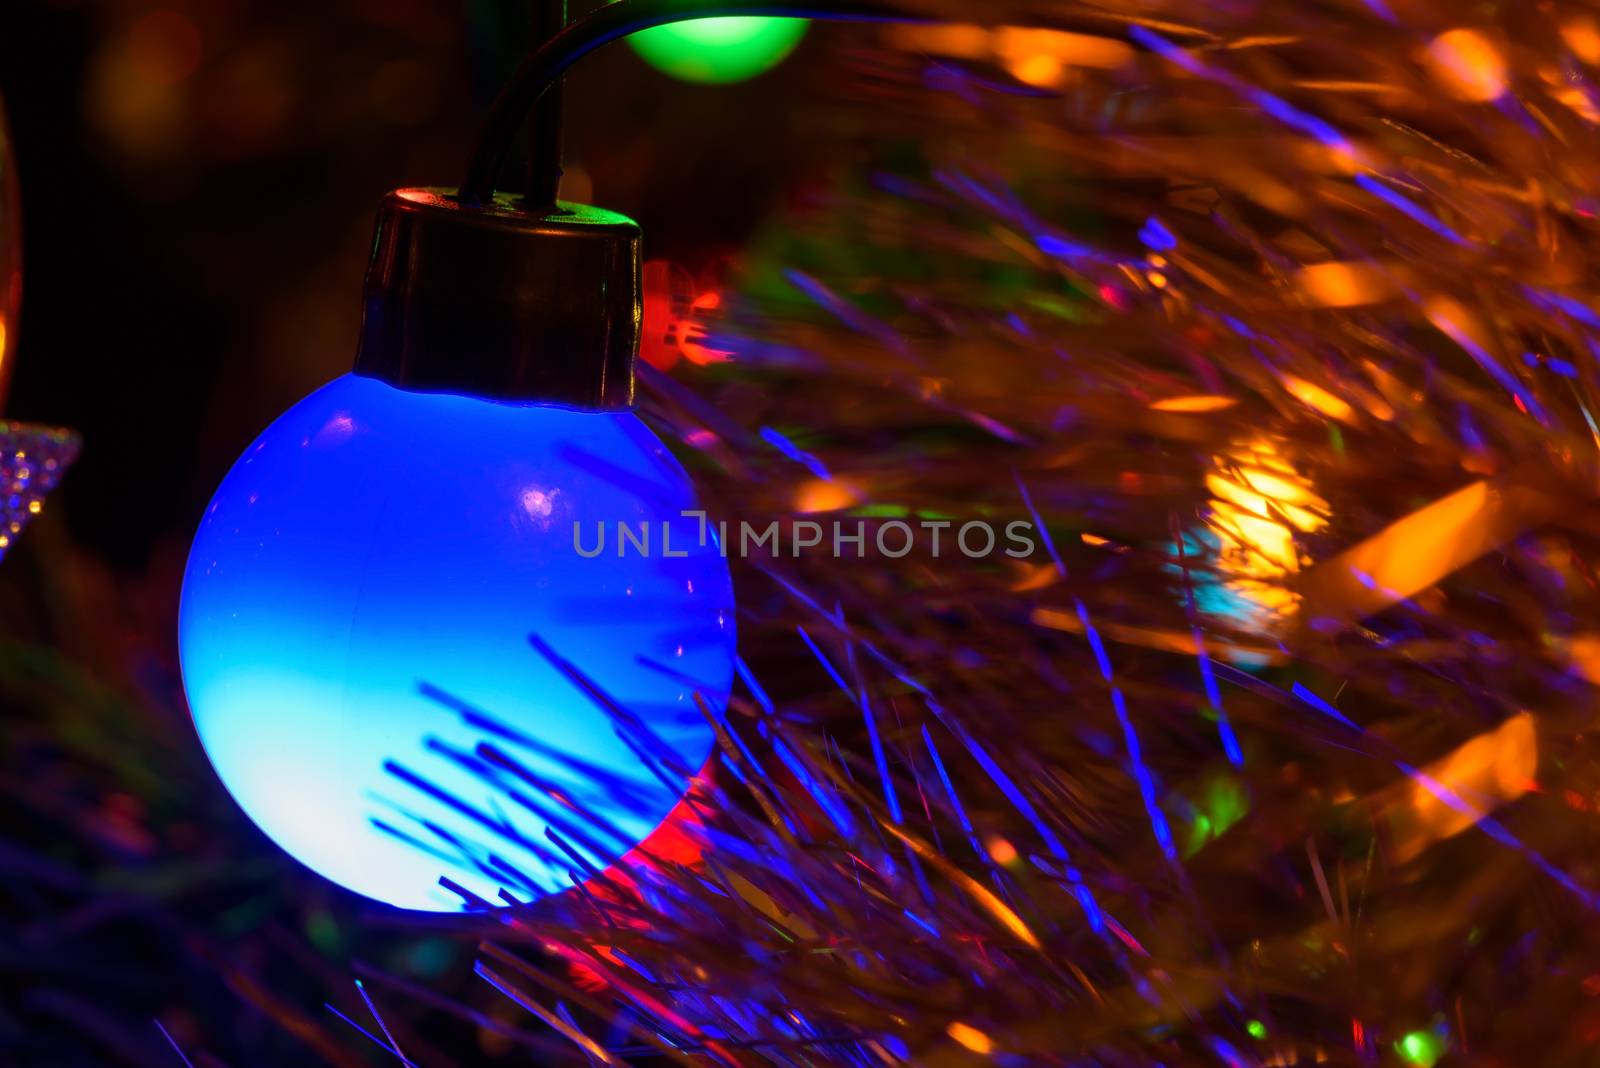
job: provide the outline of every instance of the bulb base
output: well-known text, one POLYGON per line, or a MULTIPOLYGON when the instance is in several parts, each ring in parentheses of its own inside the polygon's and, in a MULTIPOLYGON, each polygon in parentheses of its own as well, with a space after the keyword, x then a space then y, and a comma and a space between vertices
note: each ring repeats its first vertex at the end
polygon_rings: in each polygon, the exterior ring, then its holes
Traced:
POLYGON ((364 316, 354 372, 409 390, 598 409, 623 409, 632 406, 641 321, 640 229, 625 216, 584 205, 560 203, 553 210, 527 211, 513 195, 497 194, 491 203, 467 207, 445 189, 413 188, 389 192, 379 208, 375 240, 364 288, 364 316))

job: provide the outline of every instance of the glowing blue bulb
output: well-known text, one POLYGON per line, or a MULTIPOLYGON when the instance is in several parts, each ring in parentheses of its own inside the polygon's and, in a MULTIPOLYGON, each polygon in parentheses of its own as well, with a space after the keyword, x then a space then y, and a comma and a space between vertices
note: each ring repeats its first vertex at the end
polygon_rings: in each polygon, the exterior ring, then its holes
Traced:
POLYGON ((729 572, 713 538, 703 541, 685 471, 635 416, 408 392, 350 374, 313 393, 270 426, 233 467, 212 500, 190 551, 180 608, 180 647, 185 688, 201 740, 224 785, 257 825, 292 856, 339 885, 396 906, 441 911, 461 908, 461 898, 438 885, 441 874, 491 901, 503 886, 520 899, 568 887, 585 872, 567 850, 599 868, 647 836, 679 800, 686 774, 706 761, 714 739, 693 694, 721 708, 731 682, 735 618, 729 572), (638 720, 621 726, 529 640, 532 634, 638 720), (618 523, 650 525, 649 555, 617 545, 618 523), (496 746, 526 774, 481 759, 480 742, 496 746), (511 734, 475 721, 439 694, 479 709, 511 734), (605 551, 586 558, 573 540, 576 522, 587 554, 605 527, 605 551), (663 521, 669 526, 671 556, 662 551, 663 521))

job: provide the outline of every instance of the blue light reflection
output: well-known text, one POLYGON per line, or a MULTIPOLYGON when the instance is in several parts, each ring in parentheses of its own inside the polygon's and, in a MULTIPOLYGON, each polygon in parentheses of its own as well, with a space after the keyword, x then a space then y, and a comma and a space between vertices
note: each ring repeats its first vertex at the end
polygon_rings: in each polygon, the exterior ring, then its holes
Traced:
POLYGON ((683 768, 700 768, 712 747, 713 735, 692 697, 696 688, 719 711, 726 701, 734 658, 734 609, 728 568, 713 541, 701 547, 692 486, 682 468, 635 416, 412 393, 350 374, 312 394, 269 427, 227 474, 196 535, 184 578, 179 627, 184 682, 200 739, 228 791, 266 834, 302 863, 351 890, 404 908, 459 909, 462 900, 438 885, 442 874, 490 901, 504 885, 521 897, 571 886, 572 877, 647 836, 679 799, 683 768), (652 524, 652 554, 617 556, 617 523, 652 524), (590 680, 638 720, 623 730, 552 656, 590 680), (604 553, 586 560, 574 550, 573 523, 582 523, 586 549, 603 523, 609 536, 604 553), (480 758, 484 741, 514 755, 513 771, 480 758), (661 522, 672 526, 672 558, 660 553, 661 522), (483 729, 484 717, 507 728, 496 735, 483 729))

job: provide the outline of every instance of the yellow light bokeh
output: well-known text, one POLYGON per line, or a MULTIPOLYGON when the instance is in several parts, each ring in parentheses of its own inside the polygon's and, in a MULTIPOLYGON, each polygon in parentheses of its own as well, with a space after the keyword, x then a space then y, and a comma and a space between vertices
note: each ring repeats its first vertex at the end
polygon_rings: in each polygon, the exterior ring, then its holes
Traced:
POLYGON ((1525 711, 1505 721, 1499 727, 1475 737, 1414 774, 1396 798, 1380 804, 1390 832, 1389 851, 1395 862, 1405 862, 1433 844, 1472 827, 1494 810, 1534 789, 1539 750, 1534 717, 1525 711))
POLYGON ((1347 402, 1328 391, 1312 383, 1293 375, 1285 374, 1282 377, 1283 386, 1297 399, 1326 416, 1344 422, 1352 422, 1355 418, 1355 411, 1347 402))
POLYGON ((1426 52, 1428 65, 1435 79, 1451 94, 1464 100, 1485 102, 1495 100, 1506 93, 1508 86, 1507 66, 1495 43, 1478 30, 1460 28, 1445 32, 1433 40, 1426 52))
POLYGON ((1564 41, 1578 59, 1587 64, 1600 64, 1600 29, 1592 17, 1584 15, 1572 18, 1562 25, 1561 32, 1564 41))
POLYGON ((946 1029, 948 1035, 959 1044, 977 1054, 984 1055, 991 1053, 994 1048, 992 1040, 983 1032, 965 1023, 954 1021, 946 1029))
POLYGON ((1217 395, 1189 395, 1163 399, 1150 404, 1150 409, 1157 411, 1188 413, 1202 413, 1226 409, 1238 403, 1236 398, 1217 395))
POLYGON ((1327 504, 1270 439, 1262 438, 1239 445, 1215 459, 1215 469, 1204 478, 1210 495, 1210 528, 1218 540, 1212 565, 1219 574, 1223 588, 1254 609, 1247 621, 1262 626, 1296 608, 1299 596, 1285 582, 1304 565, 1296 535, 1321 530, 1327 525, 1327 504))
POLYGON ((1325 307, 1351 307, 1383 301, 1395 295, 1397 288, 1389 274, 1376 264, 1364 262, 1328 262, 1301 267, 1291 277, 1291 282, 1308 304, 1325 307))
POLYGON ((1131 46, 1117 39, 1090 34, 1014 26, 985 27, 963 24, 946 26, 895 26, 886 31, 891 40, 902 49, 957 59, 996 63, 1022 82, 1045 89, 1062 85, 1073 68, 1115 69, 1130 63, 1137 54, 1131 46))
POLYGON ((810 514, 842 510, 860 502, 862 496, 858 488, 844 479, 814 479, 803 484, 796 490, 795 511, 801 514, 810 514))

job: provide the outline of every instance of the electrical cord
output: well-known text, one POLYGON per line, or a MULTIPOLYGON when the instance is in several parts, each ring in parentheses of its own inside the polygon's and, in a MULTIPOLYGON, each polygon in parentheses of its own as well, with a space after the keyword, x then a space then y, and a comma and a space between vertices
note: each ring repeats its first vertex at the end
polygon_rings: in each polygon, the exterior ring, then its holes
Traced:
POLYGON ((522 61, 488 111, 465 177, 456 195, 463 204, 474 207, 489 203, 518 131, 537 107, 538 112, 531 136, 532 169, 525 199, 535 210, 552 208, 560 176, 560 98, 549 92, 578 61, 606 44, 648 28, 698 19, 739 16, 791 17, 827 21, 912 23, 942 21, 872 0, 842 0, 824 7, 771 0, 613 0, 551 35, 522 61))

